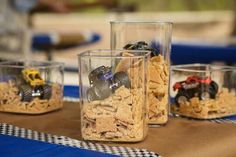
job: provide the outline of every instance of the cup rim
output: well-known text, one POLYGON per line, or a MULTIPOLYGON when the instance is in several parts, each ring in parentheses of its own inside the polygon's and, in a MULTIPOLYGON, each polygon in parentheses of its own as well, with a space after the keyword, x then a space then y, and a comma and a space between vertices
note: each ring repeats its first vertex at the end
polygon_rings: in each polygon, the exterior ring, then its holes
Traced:
POLYGON ((81 53, 76 56, 81 57, 87 57, 104 58, 122 58, 120 59, 125 58, 140 58, 147 57, 151 55, 151 51, 149 50, 133 50, 117 49, 113 50, 109 49, 98 49, 96 50, 88 50, 81 53), (130 53, 134 52, 139 53, 140 51, 140 53, 140 55, 130 56, 117 56, 113 54, 115 53, 112 53, 113 52, 132 52, 130 53), (98 53, 100 52, 111 52, 111 53, 109 53, 112 55, 89 55, 89 53, 98 53), (143 53, 145 54, 141 54, 141 53, 143 53))
POLYGON ((167 21, 141 21, 137 20, 131 21, 125 21, 113 20, 115 21, 110 21, 110 24, 117 24, 121 23, 122 24, 151 24, 166 25, 173 25, 173 22, 167 21))
POLYGON ((173 70, 177 71, 186 72, 194 72, 203 73, 210 72, 225 71, 223 72, 228 71, 236 71, 236 68, 233 66, 221 65, 205 64, 199 63, 195 63, 193 64, 189 64, 173 65, 171 67, 172 72, 173 70), (209 69, 204 70, 192 69, 188 69, 191 67, 206 67, 209 66, 209 69))
POLYGON ((60 67, 64 68, 65 64, 63 62, 49 61, 44 61, 28 60, 9 60, 11 61, 6 61, 0 62, 0 67, 4 67, 19 68, 26 68, 33 67, 41 69, 54 68, 60 67), (37 64, 35 65, 29 65, 31 66, 25 65, 13 65, 13 63, 22 63, 37 64), (48 64, 46 65, 39 65, 41 64, 48 64))

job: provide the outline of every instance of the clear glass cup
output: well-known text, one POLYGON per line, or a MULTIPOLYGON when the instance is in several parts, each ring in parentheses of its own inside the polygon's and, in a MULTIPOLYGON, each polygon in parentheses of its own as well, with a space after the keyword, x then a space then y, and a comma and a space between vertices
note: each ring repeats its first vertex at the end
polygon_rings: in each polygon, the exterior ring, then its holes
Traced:
POLYGON ((5 60, 15 60, 15 58, 21 59, 30 60, 31 54, 31 32, 29 26, 28 27, 29 19, 28 12, 22 11, 20 11, 14 6, 12 1, 6 0, 1 0, 0 3, 0 57, 5 60))
POLYGON ((148 68, 147 60, 149 60, 150 52, 142 50, 95 50, 84 52, 78 55, 79 63, 79 81, 80 87, 81 123, 81 127, 82 137, 84 140, 103 141, 132 142, 142 141, 147 136, 147 102, 146 104, 147 89, 146 85, 148 68))
POLYGON ((127 49, 131 50, 140 49, 148 50, 152 51, 150 60, 149 61, 149 67, 148 84, 149 88, 148 92, 149 120, 149 124, 160 125, 166 124, 168 120, 169 107, 168 96, 169 75, 170 59, 171 41, 172 31, 172 23, 168 22, 155 22, 157 21, 145 22, 140 21, 135 22, 117 21, 113 21, 111 24, 111 49, 127 49))
POLYGON ((48 112, 59 109, 63 107, 63 86, 64 66, 62 63, 54 62, 49 62, 27 61, 10 61, 8 62, 1 62, 0 65, 0 111, 3 112, 21 113, 30 114, 39 114, 48 112))
POLYGON ((232 115, 236 115, 236 68, 229 66, 212 65, 206 64, 188 64, 184 65, 176 65, 171 67, 170 91, 171 105, 171 110, 173 114, 178 115, 194 118, 201 119, 207 119, 218 118, 232 115))

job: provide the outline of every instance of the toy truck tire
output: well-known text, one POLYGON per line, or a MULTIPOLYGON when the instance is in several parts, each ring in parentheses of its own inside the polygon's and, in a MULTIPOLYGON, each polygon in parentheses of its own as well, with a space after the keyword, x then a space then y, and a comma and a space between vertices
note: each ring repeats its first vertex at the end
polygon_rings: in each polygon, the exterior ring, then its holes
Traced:
POLYGON ((44 85, 42 89, 43 89, 42 99, 50 99, 52 94, 52 87, 49 85, 44 85))
POLYGON ((212 88, 213 88, 215 95, 214 93, 214 98, 217 93, 219 88, 217 83, 214 81, 212 81, 210 85, 211 87, 212 88))
POLYGON ((126 72, 121 71, 116 73, 115 72, 114 78, 114 82, 117 83, 118 83, 118 87, 122 86, 123 84, 126 88, 130 88, 131 87, 131 83, 129 77, 126 72))
POLYGON ((94 82, 94 86, 87 91, 87 97, 89 101, 98 100, 102 100, 110 96, 112 92, 111 88, 110 87, 110 83, 107 81, 98 80, 94 82))
POLYGON ((28 85, 22 85, 20 88, 20 94, 19 94, 21 97, 21 101, 30 102, 32 99, 32 90, 30 86, 28 85))
POLYGON ((199 96, 200 100, 205 100, 210 98, 211 96, 210 92, 209 91, 205 91, 200 93, 199 92, 199 96))
POLYGON ((96 93, 95 93, 93 88, 89 88, 87 91, 87 95, 86 93, 88 101, 92 101, 97 99, 97 97, 96 93))
POLYGON ((179 91, 175 97, 175 101, 178 107, 181 103, 183 103, 189 100, 189 95, 185 92, 187 91, 182 90, 180 91, 179 91))
POLYGON ((204 91, 200 91, 199 94, 199 99, 202 100, 208 99, 210 98, 214 99, 215 98, 218 91, 218 85, 213 81, 209 84, 211 85, 205 86, 203 86, 205 87, 200 89, 204 89, 204 91))

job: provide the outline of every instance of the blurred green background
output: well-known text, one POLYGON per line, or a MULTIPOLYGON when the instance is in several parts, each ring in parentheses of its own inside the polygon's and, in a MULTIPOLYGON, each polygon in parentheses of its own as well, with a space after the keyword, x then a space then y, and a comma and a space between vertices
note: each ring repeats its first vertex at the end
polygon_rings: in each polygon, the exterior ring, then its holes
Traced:
MULTIPOLYGON (((135 11, 146 11, 150 12, 159 11, 196 11, 217 10, 231 10, 236 8, 236 1, 234 0, 145 0, 147 1, 141 0, 102 0, 105 2, 115 3, 121 7, 125 8, 133 6, 131 7, 135 8, 135 11)), ((103 7, 99 6, 98 5, 97 9, 91 8, 79 10, 82 11, 86 11, 90 12, 99 11, 105 11, 103 7)), ((96 1, 94 0, 74 0, 72 1, 78 4, 83 3, 92 3, 96 1)))

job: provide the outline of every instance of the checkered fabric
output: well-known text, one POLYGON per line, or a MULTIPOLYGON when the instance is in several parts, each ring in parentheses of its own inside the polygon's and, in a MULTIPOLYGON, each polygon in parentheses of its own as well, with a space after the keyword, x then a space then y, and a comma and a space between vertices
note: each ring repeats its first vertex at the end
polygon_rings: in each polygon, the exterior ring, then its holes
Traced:
POLYGON ((192 118, 188 118, 186 119, 192 120, 203 121, 207 121, 217 123, 231 123, 236 124, 236 121, 234 120, 233 120, 226 118, 221 118, 211 119, 201 120, 192 118))
POLYGON ((64 145, 66 146, 77 147, 79 148, 92 150, 100 152, 112 154, 127 157, 160 157, 159 155, 153 152, 151 152, 145 149, 140 149, 125 147, 105 146, 107 145, 98 144, 90 142, 81 141, 74 139, 68 137, 62 136, 53 135, 35 131, 29 129, 21 128, 8 124, 4 123, 0 123, 0 134, 14 136, 29 139, 56 144, 64 145))
POLYGON ((189 120, 202 121, 207 121, 217 123, 231 123, 236 124, 236 116, 231 116, 222 118, 208 119, 202 120, 204 119, 199 119, 187 117, 175 115, 173 114, 170 115, 173 117, 181 117, 189 120))

